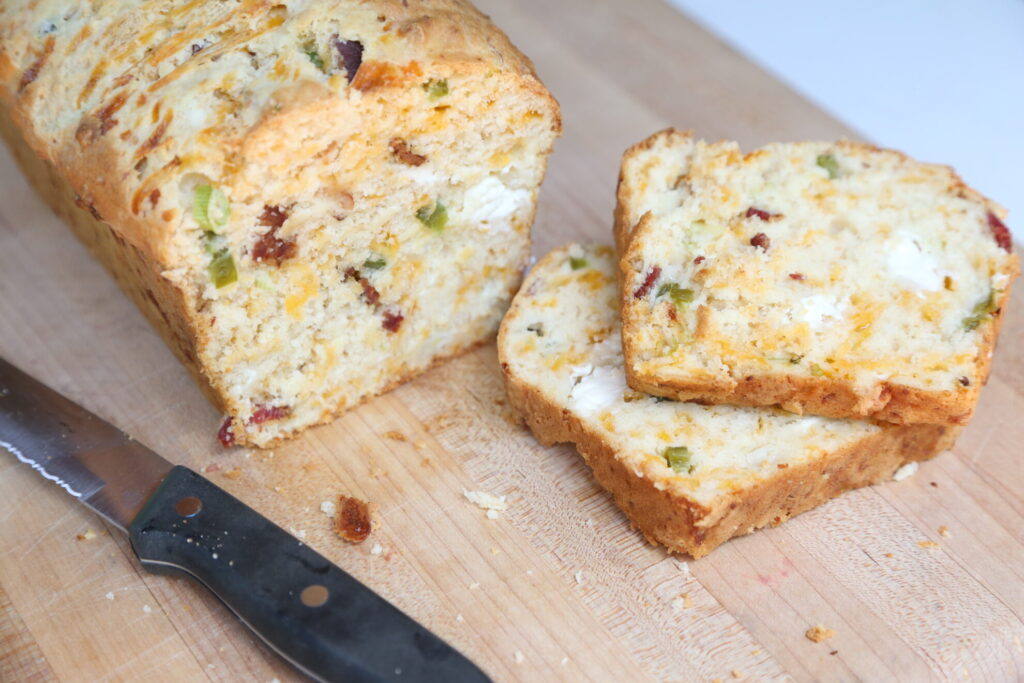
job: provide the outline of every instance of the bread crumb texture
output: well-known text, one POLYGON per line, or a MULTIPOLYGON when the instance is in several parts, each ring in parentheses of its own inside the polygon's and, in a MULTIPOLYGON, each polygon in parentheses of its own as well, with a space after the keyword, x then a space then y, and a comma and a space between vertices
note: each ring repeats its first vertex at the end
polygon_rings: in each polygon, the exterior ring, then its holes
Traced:
POLYGON ((664 131, 625 153, 618 194, 616 235, 623 253, 623 311, 630 386, 667 396, 754 405, 778 405, 795 411, 835 417, 872 417, 898 423, 966 423, 986 378, 1000 318, 1019 266, 1004 220, 1006 211, 966 186, 949 167, 917 162, 898 152, 847 141, 774 144, 744 154, 734 142, 705 143, 678 131, 664 131))
POLYGON ((118 261, 107 266, 144 286, 135 293, 165 337, 229 416, 222 440, 263 447, 387 389, 493 334, 527 263, 537 193, 560 122, 557 105, 536 77, 531 64, 488 19, 463 0, 410 3, 394 0, 322 2, 93 2, 8 2, 0 16, 0 99, 31 148, 70 184, 78 203, 139 260, 137 271, 118 261))
POLYGON ((497 496, 486 492, 478 491, 470 491, 464 489, 463 494, 466 499, 481 509, 486 511, 487 518, 493 520, 499 517, 500 513, 508 509, 508 505, 505 495, 497 496))
POLYGON ((837 635, 836 631, 818 624, 813 626, 807 630, 805 634, 806 638, 816 643, 819 643, 832 638, 837 635))
POLYGON ((782 521, 849 488, 885 480, 908 458, 927 458, 951 442, 954 429, 940 426, 899 427, 868 422, 800 416, 778 410, 677 402, 640 393, 627 387, 620 338, 615 256, 611 247, 571 245, 550 252, 533 269, 504 321, 499 338, 499 354, 511 404, 542 443, 574 442, 601 483, 615 494, 616 502, 650 540, 699 557, 729 537, 782 521))

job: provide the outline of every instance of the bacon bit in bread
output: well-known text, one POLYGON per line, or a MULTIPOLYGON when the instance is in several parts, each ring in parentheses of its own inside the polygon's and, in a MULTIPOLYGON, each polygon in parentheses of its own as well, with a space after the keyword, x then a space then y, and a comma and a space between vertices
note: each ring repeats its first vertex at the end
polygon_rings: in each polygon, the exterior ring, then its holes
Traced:
POLYGON ((393 333, 398 332, 405 317, 400 313, 394 313, 390 311, 385 311, 383 315, 382 326, 385 330, 393 333))
POLYGON ((965 376, 963 376, 958 379, 958 381, 962 386, 966 387, 970 386, 971 383, 969 378, 965 376))
POLYGON ((812 627, 806 631, 805 636, 810 640, 816 643, 820 643, 837 635, 835 630, 825 627, 819 624, 812 627))
POLYGON ((247 424, 254 425, 258 425, 268 421, 276 420, 285 418, 291 415, 292 411, 291 407, 287 406, 269 406, 265 404, 257 404, 253 413, 249 419, 247 424))
POLYGON ((348 82, 352 83, 362 63, 362 58, 364 47, 361 42, 341 39, 336 33, 331 37, 331 41, 336 51, 337 55, 336 64, 337 68, 346 72, 348 82))
POLYGON ((987 214, 987 222, 994 238, 998 246, 1008 252, 1012 252, 1012 237, 1008 227, 990 210, 987 214))
POLYGON ((366 540, 372 531, 372 526, 369 505, 360 499, 344 495, 339 495, 337 509, 335 516, 335 530, 338 535, 345 540, 354 543, 360 543, 366 540))
POLYGON ((50 55, 52 54, 55 43, 55 37, 51 35, 47 37, 44 43, 43 50, 33 63, 24 71, 19 82, 18 93, 22 92, 28 85, 35 81, 50 55))
POLYGON ((781 217, 782 214, 773 213, 753 207, 747 209, 744 215, 747 218, 751 218, 755 217, 763 221, 769 221, 781 217))
POLYGON ((149 196, 149 200, 153 208, 155 208, 159 201, 161 194, 160 188, 156 188, 151 191, 149 196))
POLYGON ((276 228, 280 228, 290 215, 289 209, 275 205, 265 205, 263 211, 258 219, 260 225, 276 228))
POLYGON ((634 292, 634 297, 638 299, 645 297, 649 293, 660 276, 661 272, 660 266, 654 266, 648 274, 641 286, 634 292))
POLYGON ((750 244, 756 248, 759 248, 766 252, 769 249, 771 244, 770 239, 765 233, 761 232, 754 235, 750 240, 750 244))
POLYGON ((345 272, 345 280, 354 279, 360 284, 363 290, 363 297, 366 303, 375 307, 379 302, 380 298, 380 294, 367 279, 363 277, 357 269, 350 267, 345 272))
POLYGON ((801 273, 790 273, 789 276, 792 279, 798 281, 803 281, 805 280, 805 276, 801 273))
POLYGON ((425 156, 413 153, 407 142, 401 138, 395 137, 390 140, 389 145, 392 152, 397 159, 404 164, 417 167, 425 163, 427 159, 425 156))
POLYGON ((217 435, 219 440, 223 447, 227 448, 233 446, 235 443, 235 436, 233 430, 233 424, 232 419, 230 416, 225 419, 220 428, 217 435))
POLYGON ((289 210, 275 205, 265 205, 264 209, 258 220, 261 226, 269 226, 269 230, 260 237, 254 245, 252 251, 253 260, 258 263, 268 262, 280 267, 283 262, 296 254, 298 245, 292 240, 285 240, 278 237, 277 232, 287 219, 289 215, 289 210))
POLYGON ((705 261, 706 260, 705 256, 701 255, 702 256, 697 256, 693 261, 694 266, 695 265, 699 265, 705 261))

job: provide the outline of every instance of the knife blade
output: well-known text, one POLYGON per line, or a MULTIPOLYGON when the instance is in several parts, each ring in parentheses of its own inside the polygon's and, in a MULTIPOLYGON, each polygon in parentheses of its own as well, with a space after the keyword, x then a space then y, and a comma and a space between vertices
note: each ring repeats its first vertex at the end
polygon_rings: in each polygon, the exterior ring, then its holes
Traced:
POLYGON ((105 421, 26 374, 0 357, 0 445, 130 536, 131 545, 141 564, 151 572, 185 574, 207 587, 261 639, 301 671, 319 680, 369 681, 396 680, 489 681, 486 675, 456 650, 335 565, 237 499, 186 467, 176 466, 105 421))

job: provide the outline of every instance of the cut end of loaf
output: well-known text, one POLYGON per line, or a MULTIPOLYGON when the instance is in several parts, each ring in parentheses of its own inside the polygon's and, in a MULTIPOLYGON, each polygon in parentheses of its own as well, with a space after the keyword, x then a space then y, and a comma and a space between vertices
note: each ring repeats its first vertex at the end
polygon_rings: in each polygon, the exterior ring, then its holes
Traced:
MULTIPOLYGON (((235 177, 214 179, 192 173, 180 176, 179 200, 188 205, 203 185, 217 187, 230 203, 231 217, 222 234, 237 271, 237 281, 220 286, 210 276, 209 238, 200 225, 179 233, 176 246, 195 267, 179 275, 195 293, 205 340, 201 353, 215 383, 227 398, 237 440, 262 445, 335 414, 493 335, 527 261, 537 193, 554 133, 550 103, 499 74, 463 74, 444 70, 416 76, 408 88, 356 94, 345 101, 327 92, 273 115, 248 135, 246 145, 253 148, 235 177), (301 140, 281 149, 279 141, 291 131, 302 131, 301 140), (443 94, 430 90, 443 82, 443 94)), ((193 218, 182 207, 186 225, 193 218)))

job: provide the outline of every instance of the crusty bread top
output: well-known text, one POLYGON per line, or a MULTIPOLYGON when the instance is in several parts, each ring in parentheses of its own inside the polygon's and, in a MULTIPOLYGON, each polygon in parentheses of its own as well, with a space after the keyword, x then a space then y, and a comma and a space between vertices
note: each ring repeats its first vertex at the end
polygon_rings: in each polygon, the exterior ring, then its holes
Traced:
POLYGON ((935 391, 976 393, 985 378, 994 341, 993 312, 1004 304, 1019 265, 1003 221, 1006 211, 969 188, 947 167, 916 162, 899 153, 853 142, 773 144, 743 155, 735 143, 694 141, 690 134, 667 130, 633 148, 624 158, 617 231, 623 249, 623 309, 627 359, 639 373, 716 386, 753 376, 795 375, 844 382, 868 396, 886 382, 935 391))
POLYGON ((364 125, 321 103, 340 97, 351 107, 391 86, 412 87, 456 73, 501 73, 513 76, 522 88, 542 94, 551 105, 542 113, 557 122, 557 107, 537 80, 531 64, 488 19, 465 0, 297 0, 286 4, 255 0, 235 2, 132 1, 99 3, 13 0, 0 6, 0 101, 10 108, 29 144, 68 178, 83 202, 131 243, 170 268, 166 245, 192 197, 178 197, 177 179, 191 172, 232 188, 232 202, 258 191, 266 176, 243 177, 249 159, 285 154, 286 147, 308 156, 320 151, 302 148, 304 115, 337 118, 339 128, 364 125))
POLYGON ((626 386, 619 335, 618 293, 615 258, 611 247, 569 245, 550 252, 532 270, 502 323, 498 352, 511 380, 541 393, 551 405, 562 408, 569 419, 579 420, 593 437, 602 441, 639 476, 649 478, 659 488, 672 491, 710 509, 723 494, 737 492, 777 475, 780 470, 852 445, 882 429, 874 423, 799 416, 775 410, 701 405, 655 398, 631 390, 626 386), (676 470, 667 463, 666 448, 687 449, 674 451, 676 470))

